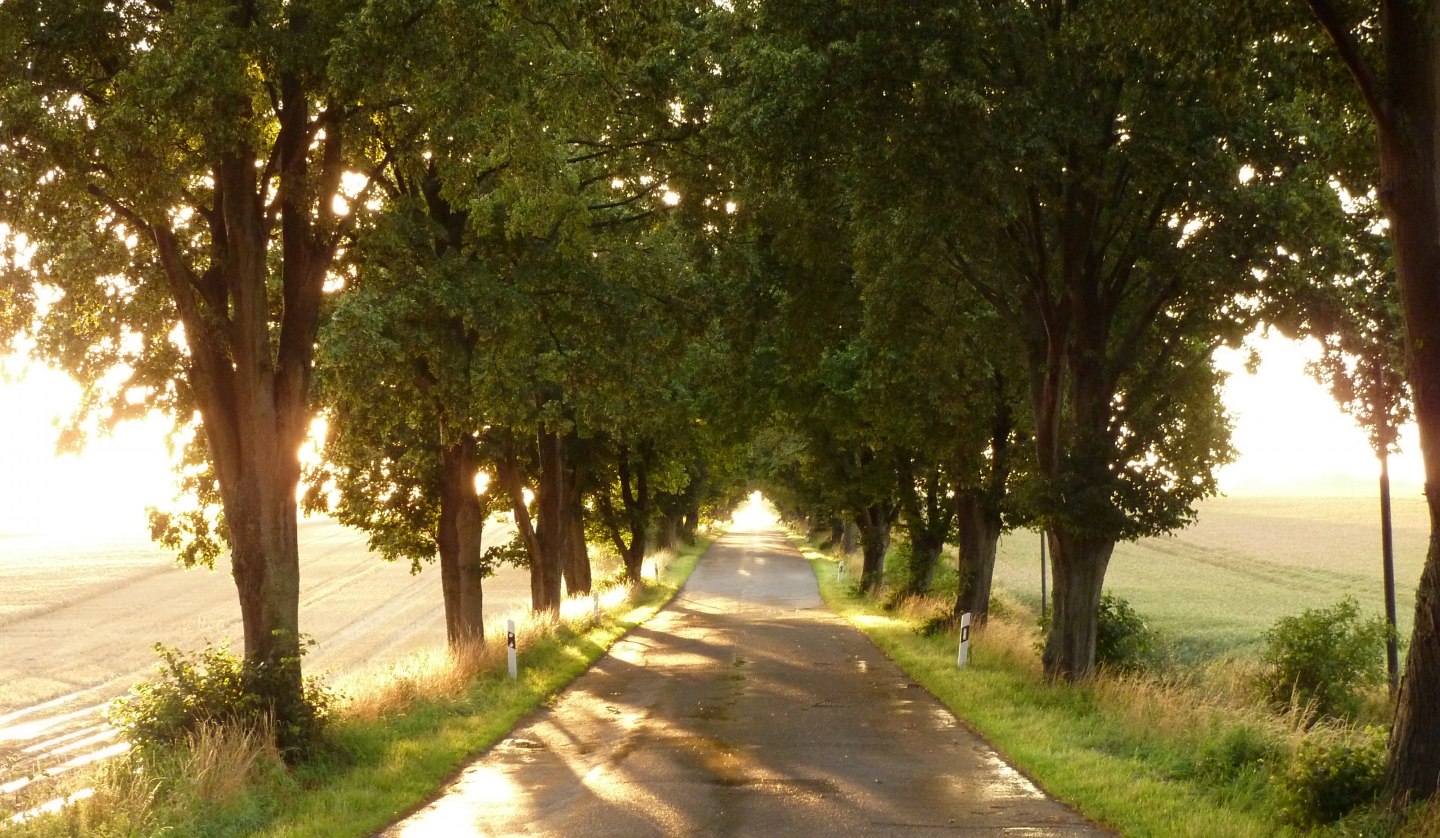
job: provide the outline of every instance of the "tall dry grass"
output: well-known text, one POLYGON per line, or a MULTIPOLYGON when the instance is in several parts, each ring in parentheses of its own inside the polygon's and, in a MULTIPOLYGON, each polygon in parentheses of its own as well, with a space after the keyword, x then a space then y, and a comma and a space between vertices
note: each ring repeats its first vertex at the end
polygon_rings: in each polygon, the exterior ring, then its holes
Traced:
POLYGON ((600 614, 612 613, 634 593, 623 584, 612 584, 591 595, 579 595, 565 599, 558 614, 539 614, 520 609, 486 620, 484 640, 453 647, 438 647, 419 651, 393 665, 360 671, 337 680, 334 686, 341 698, 337 711, 338 718, 366 722, 402 712, 415 702, 453 699, 465 692, 477 677, 486 673, 502 671, 508 667, 507 621, 514 620, 517 650, 522 650, 553 638, 561 626, 582 627, 596 618, 597 599, 600 614))
POLYGON ((204 724, 173 750, 145 755, 132 751, 69 776, 61 784, 49 786, 50 800, 35 800, 10 819, 3 834, 39 838, 63 835, 125 836, 154 834, 165 831, 159 812, 179 808, 194 811, 234 805, 263 778, 274 779, 289 774, 269 725, 204 724))

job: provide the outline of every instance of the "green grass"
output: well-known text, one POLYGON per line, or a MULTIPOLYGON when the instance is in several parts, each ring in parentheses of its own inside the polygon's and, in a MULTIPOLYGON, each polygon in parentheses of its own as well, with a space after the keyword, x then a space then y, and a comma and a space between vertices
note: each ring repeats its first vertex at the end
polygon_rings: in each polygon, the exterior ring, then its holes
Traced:
MULTIPOLYGON (((508 679, 503 653, 490 652, 480 673, 446 692, 417 687, 415 696, 406 695, 404 674, 398 672, 375 709, 342 711, 328 730, 324 755, 290 773, 260 759, 248 786, 227 792, 222 800, 203 800, 183 792, 169 793, 172 786, 184 785, 161 776, 148 791, 130 778, 123 760, 99 773, 101 793, 59 813, 0 830, 6 836, 175 834, 180 835, 330 838, 371 835, 423 805, 471 759, 503 738, 520 720, 586 670, 620 637, 655 614, 670 600, 689 575, 710 539, 684 549, 664 568, 661 583, 649 585, 607 607, 598 621, 581 615, 529 634, 535 640, 520 647, 518 680, 508 679)), ((193 758, 180 757, 178 771, 194 773, 193 758)))
MULTIPOLYGON (((1284 822, 1276 775, 1289 767, 1303 742, 1354 742, 1368 734, 1340 723, 1321 723, 1307 729, 1296 714, 1276 715, 1261 706, 1249 684, 1254 666, 1231 660, 1179 667, 1162 675, 1101 676, 1081 685, 1053 684, 1043 678, 1036 648, 1035 613, 1017 598, 1001 593, 990 626, 974 634, 969 667, 956 668, 956 635, 923 636, 917 629, 948 610, 951 594, 884 608, 885 591, 873 600, 856 595, 852 575, 838 582, 834 560, 813 550, 807 550, 827 603, 868 635, 892 659, 1043 788, 1097 822, 1126 836, 1427 835, 1438 819, 1426 812, 1418 826, 1398 828, 1376 809, 1361 809, 1336 825, 1308 833, 1284 822)), ((887 567, 887 580, 899 581, 900 567, 887 567)), ((1177 614, 1184 611, 1184 597, 1172 597, 1177 614)))
POLYGON ((1276 832, 1260 807, 1229 809, 1207 788, 1172 778, 1163 766, 1181 760, 1184 755, 1159 753, 1154 745, 1131 737, 1099 707, 1090 689, 1050 686, 1032 669, 1007 658, 1014 650, 989 641, 989 632, 977 634, 972 645, 971 665, 962 671, 957 669, 950 635, 926 638, 916 634, 917 619, 886 612, 873 602, 859 598, 848 585, 836 582, 833 561, 810 554, 826 602, 868 635, 896 663, 990 741, 1010 761, 1060 799, 1079 808, 1083 814, 1127 836, 1260 836, 1276 832))

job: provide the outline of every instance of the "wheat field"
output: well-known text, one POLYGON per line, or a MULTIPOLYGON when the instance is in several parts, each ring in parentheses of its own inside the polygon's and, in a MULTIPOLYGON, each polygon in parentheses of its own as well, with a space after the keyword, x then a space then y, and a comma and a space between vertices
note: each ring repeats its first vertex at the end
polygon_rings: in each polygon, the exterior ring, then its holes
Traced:
MULTIPOLYGON (((1379 504, 1377 497, 1219 497, 1200 505, 1198 522, 1175 534, 1117 546, 1106 580, 1106 589, 1125 598, 1175 645, 1183 659, 1207 658, 1232 653, 1251 655, 1261 646, 1264 632, 1280 617, 1333 603, 1348 594, 1354 596, 1367 614, 1384 615, 1379 504)), ((1400 493, 1393 500, 1398 624, 1402 642, 1408 637, 1413 619, 1414 596, 1428 540, 1428 520, 1424 500, 1418 493, 1400 493)), ((1018 530, 1001 538, 995 582, 1036 607, 1040 597, 1040 537, 1035 531, 1018 530)))

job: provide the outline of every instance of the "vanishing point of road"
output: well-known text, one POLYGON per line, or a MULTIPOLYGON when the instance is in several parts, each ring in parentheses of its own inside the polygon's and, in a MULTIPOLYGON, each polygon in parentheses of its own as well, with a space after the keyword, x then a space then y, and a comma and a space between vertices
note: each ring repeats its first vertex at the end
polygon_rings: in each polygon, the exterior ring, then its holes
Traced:
POLYGON ((1108 834, 1044 794, 878 651, 865 637, 823 606, 811 568, 775 529, 732 531, 711 547, 677 598, 651 621, 632 632, 572 685, 462 772, 437 800, 382 834, 387 838, 422 836, 869 835, 904 835, 939 832, 968 835, 1095 836, 1108 834))

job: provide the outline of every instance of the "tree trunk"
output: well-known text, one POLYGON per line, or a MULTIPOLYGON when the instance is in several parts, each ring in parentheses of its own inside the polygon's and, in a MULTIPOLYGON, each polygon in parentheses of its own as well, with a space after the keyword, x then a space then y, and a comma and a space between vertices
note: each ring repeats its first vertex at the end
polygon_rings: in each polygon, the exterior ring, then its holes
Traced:
POLYGON ((613 487, 605 487, 597 497, 597 509, 603 525, 624 565, 627 584, 641 585, 643 562, 646 551, 646 533, 650 517, 649 509, 648 464, 644 453, 632 462, 630 451, 626 446, 621 446, 616 455, 617 477, 620 491, 621 509, 617 511, 612 497, 613 487))
POLYGON ((907 577, 906 593, 910 595, 922 595, 928 592, 933 582, 934 572, 944 545, 943 538, 938 538, 923 528, 912 528, 910 532, 910 556, 907 577))
POLYGON ((1381 176, 1380 197, 1389 222, 1406 334, 1407 365, 1426 476, 1426 493, 1431 519, 1430 545, 1416 596, 1414 624, 1392 730, 1387 781, 1393 801, 1400 803, 1433 797, 1440 788, 1440 529, 1440 379, 1440 235, 1440 142, 1436 142, 1440 124, 1440 57, 1436 29, 1440 16, 1435 3, 1402 3, 1392 0, 1383 4, 1390 113, 1379 125, 1381 176))
POLYGON ((679 549, 680 543, 680 530, 681 520, 678 515, 667 514, 660 517, 657 536, 657 549, 675 551, 679 549))
POLYGON ((972 614, 972 625, 983 625, 987 620, 998 541, 1002 528, 1000 516, 989 510, 978 492, 959 492, 956 498, 957 515, 958 567, 959 582, 954 613, 956 618, 965 613, 972 614))
POLYGON ((1043 655, 1044 670, 1048 678, 1072 681, 1087 679, 1094 671, 1099 606, 1105 573, 1115 544, 1114 540, 1093 540, 1071 535, 1066 528, 1055 525, 1050 532, 1050 544, 1054 570, 1053 617, 1043 655))
POLYGON ((1440 623, 1440 463, 1440 303, 1440 155, 1440 3, 1385 0, 1380 4, 1381 61, 1372 61, 1353 35, 1352 22, 1343 18, 1335 3, 1312 0, 1308 3, 1354 77, 1377 126, 1381 182, 1378 196, 1387 216, 1405 329, 1406 367, 1419 432, 1431 526, 1430 544, 1416 597, 1415 621, 1389 743, 1387 786, 1391 802, 1397 806, 1432 797, 1440 788, 1440 623))
POLYGON ((697 538, 700 515, 700 508, 698 503, 692 502, 684 511, 681 528, 681 537, 685 544, 694 544, 697 538))
POLYGON ((524 497, 525 486, 520 470, 517 456, 513 450, 502 451, 497 466, 497 478, 511 499, 511 507, 517 531, 529 557, 532 569, 531 574, 532 610, 540 611, 541 607, 536 595, 536 588, 534 582, 534 565, 545 562, 543 545, 540 540, 524 497))
POLYGON ((442 453, 442 481, 439 522, 436 535, 439 554, 448 643, 453 648, 484 640, 482 578, 482 542, 484 517, 483 506, 474 486, 474 479, 479 467, 472 440, 466 439, 446 447, 442 453))
POLYGON ((583 497, 578 471, 572 470, 566 509, 566 523, 568 530, 567 551, 564 563, 564 580, 566 591, 569 596, 588 594, 592 591, 593 580, 585 533, 583 497))
POLYGON ((844 530, 841 542, 841 548, 842 554, 848 556, 854 553, 858 549, 859 537, 859 529, 853 520, 846 520, 844 524, 844 530))
POLYGON ((837 516, 830 519, 829 527, 830 531, 825 541, 820 544, 819 549, 824 550, 830 550, 838 547, 843 539, 845 526, 843 519, 837 516))
POLYGON ((538 508, 536 535, 540 550, 540 557, 532 557, 531 570, 532 607, 535 611, 558 613, 562 599, 563 565, 570 528, 566 524, 567 471, 565 437, 549 429, 542 424, 537 433, 541 472, 536 498, 538 508))
POLYGON ((275 710, 277 725, 277 738, 283 748, 304 744, 298 728, 306 716, 300 660, 299 595, 299 569, 295 493, 299 478, 288 479, 281 468, 255 468, 249 463, 237 486, 224 492, 228 500, 224 505, 231 543, 232 573, 238 591, 246 661, 267 673, 260 686, 260 696, 275 710))
POLYGON ((855 513, 857 527, 859 532, 863 557, 860 590, 861 594, 868 594, 878 590, 883 579, 884 559, 889 547, 891 532, 891 519, 884 505, 877 504, 863 508, 855 513))

